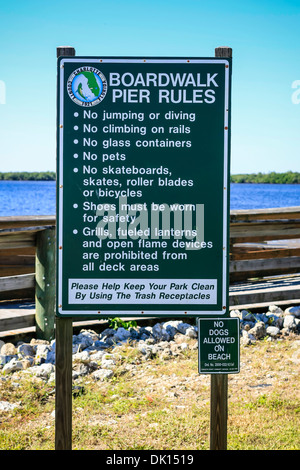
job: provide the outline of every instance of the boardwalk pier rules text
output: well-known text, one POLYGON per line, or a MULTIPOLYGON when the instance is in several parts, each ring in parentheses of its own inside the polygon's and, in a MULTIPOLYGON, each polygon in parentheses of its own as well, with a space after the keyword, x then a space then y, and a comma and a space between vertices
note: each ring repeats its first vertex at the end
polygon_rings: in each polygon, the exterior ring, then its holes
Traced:
POLYGON ((59 57, 58 62, 58 84, 57 233, 57 314, 63 316, 83 315, 110 316, 150 314, 154 316, 179 314, 220 316, 225 315, 227 306, 227 258, 228 236, 230 97, 231 59, 211 58, 205 59, 145 58, 59 57))

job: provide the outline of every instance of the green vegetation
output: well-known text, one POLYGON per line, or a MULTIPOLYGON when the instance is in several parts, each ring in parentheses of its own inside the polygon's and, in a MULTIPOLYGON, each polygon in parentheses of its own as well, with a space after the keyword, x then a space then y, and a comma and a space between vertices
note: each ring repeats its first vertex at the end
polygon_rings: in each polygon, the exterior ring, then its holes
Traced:
POLYGON ((46 172, 0 172, 0 181, 3 180, 26 181, 55 181, 56 177, 56 173, 54 172, 48 171, 46 172))
POLYGON ((256 174, 241 174, 231 175, 231 183, 254 183, 258 184, 262 183, 269 184, 300 184, 300 173, 289 171, 290 172, 281 173, 271 172, 266 174, 260 172, 256 174))
POLYGON ((109 328, 118 329, 119 327, 123 327, 125 329, 133 328, 137 326, 137 322, 133 320, 125 321, 120 318, 116 318, 116 317, 114 318, 108 318, 108 324, 109 328))

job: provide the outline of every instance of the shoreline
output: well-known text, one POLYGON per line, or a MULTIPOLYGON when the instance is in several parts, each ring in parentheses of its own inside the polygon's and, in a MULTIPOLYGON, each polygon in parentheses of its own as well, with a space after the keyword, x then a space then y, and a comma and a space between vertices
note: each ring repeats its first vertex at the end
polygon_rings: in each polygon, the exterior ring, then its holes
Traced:
MULTIPOLYGON (((267 173, 235 174, 231 174, 230 179, 230 184, 267 184, 296 185, 300 184, 300 173, 289 171, 287 172, 279 173, 273 172, 267 173)), ((56 171, 42 171, 30 172, 24 171, 16 172, 12 171, 10 172, 0 172, 0 182, 3 181, 56 181, 56 171)))

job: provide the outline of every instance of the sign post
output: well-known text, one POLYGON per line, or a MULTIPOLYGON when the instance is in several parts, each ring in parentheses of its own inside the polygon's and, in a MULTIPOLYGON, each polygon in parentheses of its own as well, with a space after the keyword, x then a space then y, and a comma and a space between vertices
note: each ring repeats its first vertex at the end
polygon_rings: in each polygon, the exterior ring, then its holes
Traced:
POLYGON ((73 47, 58 51, 57 177, 57 286, 56 301, 57 327, 62 320, 84 317, 104 318, 118 316, 188 317, 222 319, 228 315, 229 183, 231 67, 231 55, 226 48, 218 48, 214 58, 100 57, 76 57, 73 47))
MULTIPOLYGON (((55 413, 55 450, 72 450, 72 339, 73 329, 72 318, 62 318, 56 315, 55 324, 55 413)), ((71 47, 57 47, 57 57, 63 56, 75 56, 75 49, 71 47)), ((56 275, 56 288, 58 281, 56 275)), ((57 235, 56 237, 56 246, 57 244, 57 235)))

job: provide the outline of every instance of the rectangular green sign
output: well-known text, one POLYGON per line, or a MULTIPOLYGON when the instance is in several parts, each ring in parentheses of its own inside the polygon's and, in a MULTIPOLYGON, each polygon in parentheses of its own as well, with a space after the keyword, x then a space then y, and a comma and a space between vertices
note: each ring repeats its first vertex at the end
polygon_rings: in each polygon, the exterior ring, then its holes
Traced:
POLYGON ((240 366, 239 353, 239 318, 223 318, 198 318, 198 339, 199 373, 208 374, 228 374, 239 373, 240 366))
POLYGON ((59 57, 58 62, 58 120, 57 124, 58 144, 57 169, 57 314, 63 316, 89 315, 104 316, 177 315, 225 315, 228 304, 228 246, 230 103, 231 59, 211 58, 129 58, 59 57))

